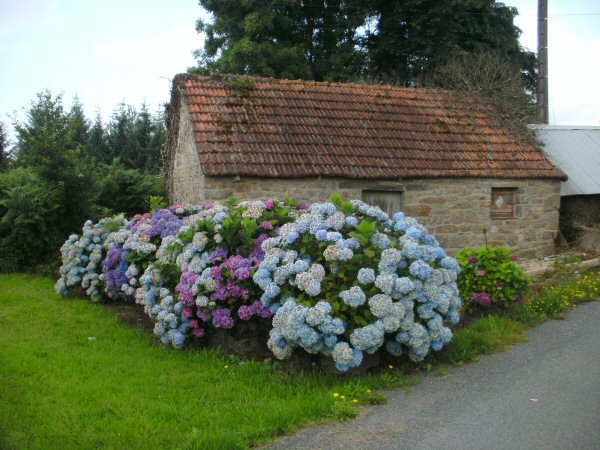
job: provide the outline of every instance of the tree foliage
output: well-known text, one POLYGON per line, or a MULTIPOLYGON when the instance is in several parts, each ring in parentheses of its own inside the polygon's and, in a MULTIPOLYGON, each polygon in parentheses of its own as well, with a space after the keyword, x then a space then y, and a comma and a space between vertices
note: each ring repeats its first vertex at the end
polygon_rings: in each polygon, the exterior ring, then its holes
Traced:
POLYGON ((138 111, 132 106, 121 103, 114 111, 112 117, 103 134, 96 122, 93 126, 95 150, 89 152, 96 156, 99 161, 109 164, 118 157, 124 166, 131 169, 136 169, 145 172, 158 173, 161 168, 161 152, 166 136, 162 115, 152 115, 144 103, 138 111))
POLYGON ((97 112, 95 118, 88 131, 87 140, 84 150, 86 156, 92 158, 98 162, 109 164, 115 157, 113 150, 110 146, 108 140, 107 132, 103 123, 102 118, 99 112, 97 112))
POLYGON ((152 196, 164 196, 164 186, 161 178, 151 173, 147 173, 134 169, 129 169, 123 166, 118 157, 109 165, 102 165, 99 169, 99 174, 101 178, 97 203, 112 213, 122 212, 129 216, 145 211, 149 209, 148 198, 152 196))
POLYGON ((415 82, 448 60, 469 55, 484 54, 495 55, 523 72, 530 87, 535 86, 535 56, 521 47, 518 40, 521 31, 514 24, 514 18, 517 14, 517 9, 491 0, 418 0, 400 1, 372 0, 370 11, 377 20, 375 31, 366 36, 371 61, 370 74, 391 78, 395 77, 403 83, 415 82))
POLYGON ((62 236, 55 226, 60 214, 60 192, 58 188, 44 181, 34 170, 27 168, 17 168, 0 174, 0 272, 6 272, 19 269, 23 266, 35 264, 49 256, 50 252, 59 244, 62 236))
POLYGON ((48 90, 39 94, 27 112, 27 121, 15 124, 17 137, 16 150, 16 166, 24 168, 28 168, 43 182, 56 191, 55 201, 59 205, 52 210, 57 212, 57 216, 48 217, 49 224, 61 237, 80 226, 81 219, 92 215, 97 186, 97 180, 94 175, 94 167, 82 154, 82 147, 86 137, 80 136, 81 116, 77 114, 65 113, 60 95, 53 97, 48 90))
POLYGON ((429 86, 440 87, 452 90, 473 93, 490 100, 494 106, 494 110, 500 123, 513 132, 524 138, 530 135, 525 126, 534 119, 536 107, 532 102, 525 81, 518 69, 499 56, 487 53, 482 53, 453 57, 442 63, 428 74, 423 83, 429 86))
MULTIPOLYGON (((149 196, 164 196, 164 189, 157 175, 161 166, 160 151, 166 135, 160 117, 151 115, 143 105, 139 113, 132 107, 120 104, 108 126, 104 126, 99 115, 92 124, 85 116, 82 105, 77 98, 68 112, 64 110, 61 95, 54 96, 48 91, 39 93, 26 112, 26 121, 14 123, 16 136, 14 168, 0 174, 0 272, 39 264, 58 254, 58 248, 70 233, 78 231, 84 221, 119 212, 134 214, 149 209, 145 201, 149 196)), ((4 157, 5 133, 2 125, 0 129, 0 142, 4 157)))
POLYGON ((73 101, 73 104, 67 116, 67 139, 71 147, 83 149, 87 142, 90 126, 89 122, 84 113, 82 104, 76 96, 73 101))
POLYGON ((0 172, 7 170, 10 161, 9 154, 9 142, 7 133, 6 128, 4 123, 0 121, 0 172))
POLYGON ((198 72, 214 72, 247 74, 280 78, 325 79, 344 79, 354 76, 364 65, 364 54, 354 49, 361 43, 357 31, 361 24, 362 16, 353 3, 337 0, 330 1, 264 0, 231 1, 225 0, 200 0, 200 5, 213 14, 214 20, 209 23, 197 22, 196 30, 207 34, 204 48, 195 52, 200 61, 198 72))
POLYGON ((521 48, 518 41, 520 30, 513 24, 517 9, 489 0, 292 0, 200 0, 200 5, 213 15, 209 23, 197 21, 197 31, 206 33, 205 46, 195 52, 200 64, 191 72, 202 73, 218 72, 289 78, 340 81, 367 77, 409 85, 417 84, 423 76, 448 58, 471 54, 488 53, 501 57, 522 72, 531 90, 535 85, 535 55, 521 48))

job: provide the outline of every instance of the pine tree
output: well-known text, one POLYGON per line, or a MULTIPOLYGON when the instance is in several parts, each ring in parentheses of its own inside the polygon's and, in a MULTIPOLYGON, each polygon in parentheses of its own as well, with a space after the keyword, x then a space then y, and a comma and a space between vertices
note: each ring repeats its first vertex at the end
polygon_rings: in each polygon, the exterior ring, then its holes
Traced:
POLYGON ((67 146, 71 149, 79 148, 83 149, 88 140, 88 135, 90 127, 89 122, 85 116, 82 103, 79 101, 78 97, 75 97, 71 108, 67 116, 67 139, 68 141, 67 146))
POLYGON ((108 137, 100 114, 98 111, 95 118, 89 130, 86 144, 84 150, 85 154, 90 157, 101 163, 109 164, 113 161, 114 156, 108 142, 108 137))
POLYGON ((37 99, 31 103, 31 107, 27 112, 27 120, 23 123, 15 123, 15 129, 17 134, 16 153, 16 164, 34 171, 41 180, 57 191, 56 198, 60 206, 53 211, 57 214, 48 219, 49 227, 55 230, 59 236, 73 231, 80 227, 83 220, 91 216, 96 189, 97 180, 94 175, 93 167, 81 154, 81 148, 70 131, 77 127, 70 128, 70 115, 64 112, 61 95, 54 97, 48 90, 37 94, 37 99))
POLYGON ((4 123, 0 120, 0 173, 8 169, 10 160, 9 157, 9 144, 7 132, 4 123))

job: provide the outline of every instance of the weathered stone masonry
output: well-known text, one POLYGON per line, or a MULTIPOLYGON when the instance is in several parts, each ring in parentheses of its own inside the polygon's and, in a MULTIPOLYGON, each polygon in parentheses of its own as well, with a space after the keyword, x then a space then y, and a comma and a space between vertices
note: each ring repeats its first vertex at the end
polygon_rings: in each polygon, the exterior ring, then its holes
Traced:
MULTIPOLYGON (((394 181, 368 180, 353 180, 321 177, 317 178, 285 179, 223 177, 207 177, 197 173, 199 165, 182 159, 175 167, 174 181, 177 185, 172 200, 177 203, 197 204, 209 201, 223 200, 233 196, 241 200, 289 197, 310 202, 326 200, 333 192, 340 192, 346 199, 361 198, 362 190, 369 189, 401 191, 403 196, 404 213, 415 217, 435 235, 451 255, 466 246, 480 246, 484 244, 484 229, 488 244, 505 245, 512 248, 519 257, 537 257, 553 253, 558 224, 560 197, 559 180, 455 178, 444 178, 402 179, 394 181), (491 188, 516 188, 516 219, 490 219, 491 188)), ((198 156, 190 154, 191 159, 198 156)))

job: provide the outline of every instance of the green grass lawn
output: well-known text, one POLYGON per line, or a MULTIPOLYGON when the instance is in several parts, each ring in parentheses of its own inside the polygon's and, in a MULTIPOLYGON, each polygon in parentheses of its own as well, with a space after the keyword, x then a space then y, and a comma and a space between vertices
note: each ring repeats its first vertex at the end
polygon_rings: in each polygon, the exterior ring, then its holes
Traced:
POLYGON ((163 348, 156 344, 149 333, 122 325, 111 312, 99 305, 77 299, 65 299, 55 295, 51 279, 19 275, 0 276, 0 448, 86 449, 91 448, 246 448, 315 421, 328 418, 355 415, 360 404, 381 401, 381 395, 368 391, 377 388, 398 386, 409 383, 407 377, 395 370, 377 377, 343 378, 333 375, 294 375, 282 373, 275 365, 226 358, 211 350, 180 351, 163 348))
MULTIPOLYGON (((344 377, 334 374, 288 374, 273 365, 225 357, 214 351, 202 350, 177 351, 159 346, 148 332, 120 324, 113 313, 102 306, 78 299, 66 299, 55 295, 51 279, 21 275, 2 275, 0 279, 0 448, 84 449, 91 448, 179 448, 224 449, 247 448, 316 421, 354 416, 362 404, 384 401, 374 389, 408 386, 416 382, 395 367, 389 366, 376 376, 344 377)), ((578 302, 594 300, 600 295, 600 273, 595 271, 546 289, 520 306, 507 310, 506 315, 484 317, 457 331, 451 344, 419 365, 402 363, 407 370, 434 369, 441 364, 475 361, 482 355, 503 350, 508 346, 526 340, 525 329, 551 317, 561 317, 578 302)), ((439 367, 436 373, 443 375, 447 369, 439 367)))

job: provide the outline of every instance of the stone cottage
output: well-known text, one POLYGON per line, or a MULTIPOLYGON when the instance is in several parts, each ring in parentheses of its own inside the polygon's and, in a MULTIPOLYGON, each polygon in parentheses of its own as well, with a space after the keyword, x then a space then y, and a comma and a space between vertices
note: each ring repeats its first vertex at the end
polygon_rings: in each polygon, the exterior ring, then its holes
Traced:
POLYGON ((278 198, 291 197, 298 200, 323 201, 336 191, 348 198, 361 198, 390 212, 402 210, 425 224, 451 254, 466 246, 479 246, 485 243, 507 245, 523 258, 551 254, 558 228, 560 183, 566 176, 550 162, 538 146, 516 139, 494 119, 493 109, 482 100, 446 91, 374 85, 326 83, 227 76, 206 77, 183 74, 175 77, 168 113, 168 135, 166 151, 168 191, 170 202, 192 204, 235 197, 239 199, 278 198))

